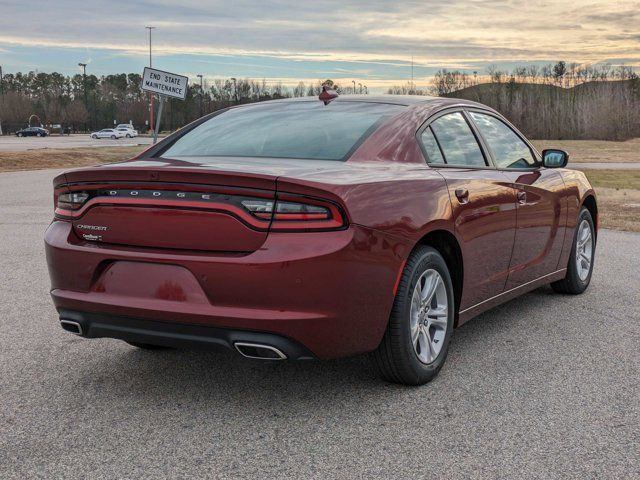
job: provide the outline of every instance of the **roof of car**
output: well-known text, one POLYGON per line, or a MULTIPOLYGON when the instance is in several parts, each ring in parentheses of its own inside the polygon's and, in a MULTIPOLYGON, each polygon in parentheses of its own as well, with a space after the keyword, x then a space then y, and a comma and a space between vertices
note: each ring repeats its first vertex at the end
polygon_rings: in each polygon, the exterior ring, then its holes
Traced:
MULTIPOLYGON (((439 97, 420 95, 398 95, 388 94, 368 95, 340 95, 330 102, 354 102, 371 103, 390 104, 409 107, 421 105, 428 107, 430 103, 431 105, 441 107, 449 105, 461 105, 477 106, 487 108, 487 107, 479 103, 463 99, 444 97, 439 97)), ((307 96, 303 97, 288 98, 259 102, 262 104, 287 103, 294 102, 307 102, 320 101, 317 96, 307 96)), ((237 105, 235 108, 252 105, 257 105, 254 103, 237 105)))

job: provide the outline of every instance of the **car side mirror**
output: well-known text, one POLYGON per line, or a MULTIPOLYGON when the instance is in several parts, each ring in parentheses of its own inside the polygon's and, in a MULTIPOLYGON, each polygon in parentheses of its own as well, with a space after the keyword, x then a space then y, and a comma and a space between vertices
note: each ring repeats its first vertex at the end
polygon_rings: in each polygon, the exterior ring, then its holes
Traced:
POLYGON ((569 158, 569 154, 563 150, 555 149, 546 149, 542 151, 543 166, 547 168, 563 168, 567 165, 569 158))

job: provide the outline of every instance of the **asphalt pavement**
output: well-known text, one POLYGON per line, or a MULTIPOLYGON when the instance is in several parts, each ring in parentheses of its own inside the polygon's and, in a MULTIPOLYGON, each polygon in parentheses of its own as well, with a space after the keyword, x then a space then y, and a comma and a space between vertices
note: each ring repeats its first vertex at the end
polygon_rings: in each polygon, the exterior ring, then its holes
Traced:
POLYGON ((413 389, 384 383, 376 378, 365 358, 305 363, 257 363, 236 356, 193 351, 141 351, 115 340, 85 340, 62 331, 48 295, 48 282, 42 236, 52 216, 50 183, 55 171, 0 173, 0 472, 0 479, 49 478, 451 478, 576 478, 640 479, 640 234, 601 231, 592 284, 583 296, 562 296, 544 287, 476 318, 455 332, 448 360, 436 381, 413 389))
POLYGON ((143 137, 112 139, 92 139, 89 134, 76 134, 67 136, 54 135, 46 137, 17 137, 14 135, 8 135, 0 136, 0 152, 5 151, 23 151, 48 148, 53 149, 61 149, 85 147, 106 147, 125 146, 148 145, 152 144, 152 138, 147 136, 143 137))

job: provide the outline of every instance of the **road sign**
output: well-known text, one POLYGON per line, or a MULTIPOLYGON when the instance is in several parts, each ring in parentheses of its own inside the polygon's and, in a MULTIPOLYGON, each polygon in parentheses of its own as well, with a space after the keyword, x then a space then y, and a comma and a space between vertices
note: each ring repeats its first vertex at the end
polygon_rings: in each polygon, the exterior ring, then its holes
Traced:
POLYGON ((148 91, 154 93, 183 100, 186 98, 187 92, 188 77, 167 72, 147 67, 144 70, 142 84, 142 90, 148 91))

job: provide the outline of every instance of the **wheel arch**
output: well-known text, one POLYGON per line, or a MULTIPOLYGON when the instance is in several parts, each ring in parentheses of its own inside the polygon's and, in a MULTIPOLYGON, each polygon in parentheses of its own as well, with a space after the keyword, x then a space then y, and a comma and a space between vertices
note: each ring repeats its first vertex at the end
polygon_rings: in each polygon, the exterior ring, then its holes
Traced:
POLYGON ((447 230, 433 230, 422 237, 416 246, 423 245, 429 246, 437 250, 443 257, 450 273, 454 291, 455 313, 455 326, 457 326, 458 320, 458 314, 462 295, 464 276, 464 264, 461 247, 454 234, 447 230))
POLYGON ((599 226, 598 211, 597 204, 594 193, 590 193, 585 196, 582 202, 582 206, 584 206, 590 213, 594 223, 595 229, 595 235, 597 239, 597 234, 599 226))

